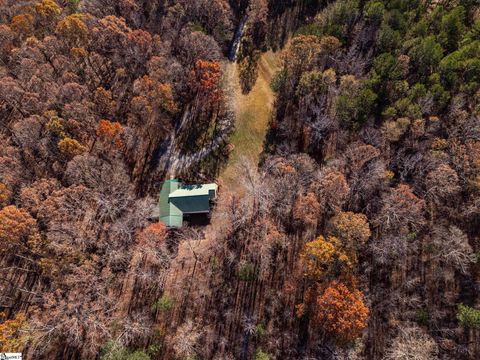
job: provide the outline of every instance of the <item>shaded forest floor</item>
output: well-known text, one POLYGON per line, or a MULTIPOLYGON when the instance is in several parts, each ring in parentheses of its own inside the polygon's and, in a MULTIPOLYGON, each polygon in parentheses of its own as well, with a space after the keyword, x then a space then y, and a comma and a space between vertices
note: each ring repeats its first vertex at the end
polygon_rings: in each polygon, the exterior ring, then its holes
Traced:
POLYGON ((226 68, 227 76, 234 81, 232 88, 234 93, 232 97, 234 110, 236 115, 236 123, 235 130, 231 137, 230 142, 234 145, 234 149, 230 155, 228 163, 220 175, 220 179, 224 187, 230 191, 238 193, 241 185, 238 181, 238 166, 241 159, 246 157, 249 162, 257 164, 263 150, 263 146, 273 108, 274 100, 274 94, 270 86, 270 83, 273 76, 280 68, 281 64, 281 59, 280 52, 274 53, 270 51, 263 54, 260 61, 258 77, 255 86, 249 94, 245 95, 241 93, 238 77, 237 63, 228 63, 226 68))

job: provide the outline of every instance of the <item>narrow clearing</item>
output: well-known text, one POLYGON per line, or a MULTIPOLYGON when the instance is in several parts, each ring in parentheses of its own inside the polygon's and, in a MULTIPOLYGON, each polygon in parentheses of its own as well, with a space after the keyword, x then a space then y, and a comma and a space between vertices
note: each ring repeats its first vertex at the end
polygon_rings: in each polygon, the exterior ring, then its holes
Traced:
POLYGON ((270 86, 271 80, 276 71, 280 69, 281 63, 279 53, 268 52, 262 55, 259 66, 259 74, 255 86, 249 94, 245 95, 241 93, 238 77, 237 63, 228 63, 226 67, 227 78, 233 79, 232 90, 233 94, 232 99, 236 117, 235 130, 229 141, 234 145, 234 149, 230 156, 229 162, 221 174, 220 179, 224 189, 228 189, 233 192, 238 191, 240 185, 237 180, 237 168, 241 158, 245 157, 253 163, 257 164, 263 149, 264 140, 266 135, 273 107, 274 99, 274 94, 270 86))

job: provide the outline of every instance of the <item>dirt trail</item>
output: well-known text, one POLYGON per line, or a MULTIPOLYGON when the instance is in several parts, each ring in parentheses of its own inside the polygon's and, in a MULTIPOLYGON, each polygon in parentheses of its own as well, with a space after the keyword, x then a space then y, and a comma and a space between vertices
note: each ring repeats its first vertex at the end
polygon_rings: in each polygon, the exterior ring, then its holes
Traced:
POLYGON ((254 163, 258 163, 260 155, 263 149, 264 140, 268 129, 268 125, 270 120, 274 101, 274 94, 270 86, 271 80, 276 71, 280 69, 281 62, 279 53, 274 53, 270 51, 262 55, 259 66, 259 74, 255 86, 249 94, 245 95, 241 93, 238 75, 237 64, 233 63, 229 63, 226 68, 227 77, 232 81, 232 96, 233 106, 236 117, 235 130, 229 141, 235 146, 227 165, 221 174, 220 179, 224 187, 228 188, 232 191, 238 191, 240 185, 237 180, 237 169, 239 162, 242 157, 246 157, 254 163))

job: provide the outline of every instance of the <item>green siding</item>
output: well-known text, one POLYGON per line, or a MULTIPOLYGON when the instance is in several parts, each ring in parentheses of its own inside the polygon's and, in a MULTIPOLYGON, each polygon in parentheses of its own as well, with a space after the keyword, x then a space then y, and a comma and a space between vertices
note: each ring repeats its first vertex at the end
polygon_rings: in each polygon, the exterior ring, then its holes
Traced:
POLYGON ((168 221, 168 222, 167 226, 174 227, 181 227, 183 224, 183 215, 182 211, 172 204, 170 204, 170 214, 166 220, 168 221))
POLYGON ((181 184, 176 180, 168 180, 164 182, 160 194, 159 208, 160 206, 160 219, 166 226, 181 227, 183 222, 183 213, 175 206, 169 203, 169 197, 170 193, 178 189, 181 184))

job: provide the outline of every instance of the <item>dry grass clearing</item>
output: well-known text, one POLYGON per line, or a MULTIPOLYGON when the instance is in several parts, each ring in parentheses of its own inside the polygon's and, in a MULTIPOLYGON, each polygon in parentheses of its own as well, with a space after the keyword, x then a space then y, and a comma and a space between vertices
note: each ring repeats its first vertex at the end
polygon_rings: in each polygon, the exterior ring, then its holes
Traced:
POLYGON ((251 92, 246 95, 242 95, 238 81, 238 75, 236 72, 236 64, 228 64, 233 68, 226 71, 234 71, 235 87, 235 98, 236 128, 231 138, 231 142, 235 147, 230 156, 229 162, 220 177, 222 184, 232 191, 238 190, 240 185, 237 180, 237 170, 240 159, 244 157, 256 164, 263 149, 263 145, 273 107, 274 99, 274 94, 270 87, 270 82, 275 72, 279 70, 281 65, 280 53, 274 53, 270 51, 262 55, 259 66, 259 75, 255 85, 251 92))

